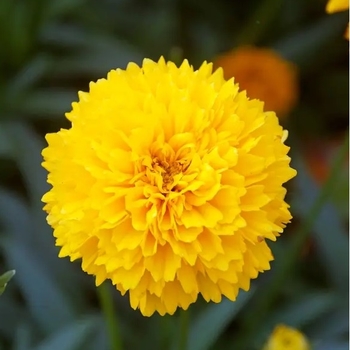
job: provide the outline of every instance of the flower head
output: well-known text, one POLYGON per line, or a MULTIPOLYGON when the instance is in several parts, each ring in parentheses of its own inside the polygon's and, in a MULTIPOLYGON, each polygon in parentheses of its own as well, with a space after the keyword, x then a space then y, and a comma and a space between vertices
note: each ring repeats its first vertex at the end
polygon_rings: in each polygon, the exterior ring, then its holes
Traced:
MULTIPOLYGON (((326 6, 326 12, 330 14, 347 10, 349 9, 349 0, 329 0, 326 6)), ((345 37, 349 40, 349 24, 348 26, 345 33, 345 37)))
POLYGON ((186 60, 179 68, 163 59, 156 63, 145 58, 142 68, 131 62, 125 70, 112 70, 106 78, 90 84, 89 93, 79 92, 79 101, 72 104, 72 111, 66 114, 72 125, 70 129, 47 135, 48 146, 43 152, 44 166, 48 171, 48 181, 53 187, 43 197, 48 223, 53 227, 57 245, 61 247, 59 256, 82 260, 82 270, 95 276, 97 285, 109 278, 122 294, 129 292, 131 307, 140 309, 143 315, 174 313, 178 306, 185 309, 196 300, 199 293, 208 301, 220 302, 223 295, 234 301, 240 288, 248 290, 251 278, 256 278, 259 272, 269 269, 272 256, 265 239, 275 240, 292 217, 284 200, 286 191, 282 184, 297 174, 289 165, 288 148, 284 143, 286 136, 275 114, 263 111, 263 104, 256 100, 249 100, 232 80, 225 82, 221 68, 212 74, 212 64, 205 63, 195 72, 186 60))
POLYGON ((299 331, 293 328, 283 325, 277 325, 264 347, 263 350, 310 350, 310 345, 308 341, 304 335, 299 331))
POLYGON ((327 13, 333 13, 347 10, 349 7, 349 1, 347 0, 329 0, 326 6, 326 9, 327 13))
POLYGON ((264 101, 265 105, 265 110, 274 111, 280 118, 289 113, 294 106, 297 100, 298 90, 298 85, 296 67, 281 57, 275 52, 269 49, 244 46, 218 57, 214 62, 214 67, 222 67, 224 71, 224 75, 227 80, 234 77, 235 82, 239 84, 240 89, 247 91, 248 97, 264 101))

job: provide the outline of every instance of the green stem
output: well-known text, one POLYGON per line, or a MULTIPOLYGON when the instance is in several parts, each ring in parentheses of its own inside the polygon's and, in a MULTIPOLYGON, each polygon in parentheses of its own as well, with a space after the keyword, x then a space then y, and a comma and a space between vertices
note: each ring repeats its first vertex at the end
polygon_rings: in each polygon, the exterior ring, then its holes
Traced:
POLYGON ((160 335, 160 339, 161 349, 169 349, 170 347, 170 337, 172 328, 171 317, 173 317, 169 315, 166 315, 159 317, 159 329, 161 330, 160 335))
POLYGON ((180 335, 179 350, 186 350, 187 348, 188 339, 189 325, 189 311, 181 310, 180 315, 180 335))
POLYGON ((119 327, 115 311, 114 310, 113 299, 107 284, 103 283, 102 285, 97 288, 98 295, 104 316, 110 340, 110 350, 122 350, 122 346, 119 327))
POLYGON ((292 238, 289 249, 285 253, 284 258, 280 260, 276 267, 274 275, 271 280, 264 288, 257 303, 253 309, 254 317, 250 314, 243 320, 245 329, 241 338, 238 342, 239 346, 243 345, 247 338, 262 321, 270 309, 272 304, 278 295, 282 287, 290 276, 294 266, 294 262, 298 259, 299 254, 309 235, 313 225, 324 205, 334 189, 337 185, 337 179, 348 153, 349 147, 349 134, 341 147, 334 162, 329 176, 327 180, 309 211, 309 212, 299 230, 292 238))
POLYGON ((236 46, 247 45, 251 45, 255 44, 265 31, 276 16, 281 7, 283 0, 264 0, 248 20, 246 25, 242 28, 236 38, 236 46))

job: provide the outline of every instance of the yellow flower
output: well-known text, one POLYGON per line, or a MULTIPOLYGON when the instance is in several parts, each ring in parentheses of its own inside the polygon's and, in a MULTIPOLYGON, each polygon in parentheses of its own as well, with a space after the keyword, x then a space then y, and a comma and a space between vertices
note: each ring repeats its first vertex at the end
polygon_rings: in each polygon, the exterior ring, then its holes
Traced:
POLYGON ((286 136, 275 114, 263 112, 263 104, 256 100, 249 100, 232 80, 225 82, 221 69, 212 74, 212 64, 205 63, 195 72, 186 59, 179 68, 161 58, 158 63, 145 58, 142 68, 131 62, 125 70, 111 70, 106 78, 90 84, 90 92, 79 92, 79 102, 72 103, 72 111, 66 114, 72 125, 70 129, 47 135, 48 147, 43 150, 44 166, 49 172, 48 181, 53 187, 43 197, 48 223, 53 227, 57 245, 61 247, 59 257, 82 258, 82 270, 96 276, 96 286, 108 278, 123 295, 128 291, 132 308, 139 308, 143 315, 174 313, 178 307, 185 309, 197 299, 199 293, 208 301, 220 302, 223 295, 234 301, 240 288, 248 291, 251 279, 270 267, 269 263, 273 258, 265 239, 275 240, 292 217, 284 200, 286 191, 282 184, 297 174, 289 165, 288 148, 284 143, 286 136))
POLYGON ((240 89, 247 91, 248 97, 264 101, 265 105, 265 110, 274 111, 280 118, 288 114, 295 105, 297 100, 298 90, 298 82, 297 78, 296 67, 281 57, 275 52, 269 49, 246 46, 243 46, 220 56, 214 61, 214 67, 222 67, 224 71, 224 75, 227 80, 233 77, 239 85, 240 89))
POLYGON ((277 325, 264 347, 263 350, 310 350, 311 348, 309 343, 305 336, 301 332, 297 330, 284 325, 277 325))
POLYGON ((347 10, 349 7, 349 1, 347 0, 329 0, 326 7, 326 11, 329 13, 333 13, 347 10))
MULTIPOLYGON (((326 12, 330 14, 347 10, 348 8, 349 10, 349 0, 329 0, 326 7, 326 12)), ((345 33, 345 37, 349 40, 349 24, 348 26, 345 33)))

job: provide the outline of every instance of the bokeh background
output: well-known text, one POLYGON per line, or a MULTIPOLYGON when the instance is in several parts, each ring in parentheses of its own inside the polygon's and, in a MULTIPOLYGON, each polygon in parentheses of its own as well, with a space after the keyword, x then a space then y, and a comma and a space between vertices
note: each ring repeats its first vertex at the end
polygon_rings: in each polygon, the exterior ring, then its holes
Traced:
MULTIPOLYGON (((289 129, 292 163, 300 174, 288 184, 288 199, 292 206, 293 220, 277 243, 271 245, 275 255, 271 271, 262 275, 254 282, 249 292, 241 292, 235 304, 226 300, 219 304, 207 304, 201 300, 189 308, 189 350, 221 349, 259 350, 275 325, 281 323, 298 328, 306 334, 316 350, 348 350, 349 306, 348 165, 346 140, 348 132, 349 96, 349 43, 344 37, 349 13, 326 14, 326 0, 200 0, 0 0, 0 274, 13 268, 17 272, 0 299, 0 350, 110 350, 107 332, 93 278, 82 273, 78 262, 58 258, 51 229, 46 223, 40 198, 48 188, 45 171, 41 167, 41 151, 45 146, 44 134, 69 125, 64 116, 80 90, 87 91, 89 82, 105 76, 111 68, 125 68, 129 61, 140 63, 145 56, 156 60, 162 55, 177 62, 186 57, 195 68, 203 61, 215 61, 219 56, 245 45, 272 49, 298 68, 298 100, 291 110, 280 118, 283 126, 289 129)), ((179 330, 179 315, 145 318, 130 308, 127 298, 109 286, 112 293, 125 349, 176 349, 179 330)))

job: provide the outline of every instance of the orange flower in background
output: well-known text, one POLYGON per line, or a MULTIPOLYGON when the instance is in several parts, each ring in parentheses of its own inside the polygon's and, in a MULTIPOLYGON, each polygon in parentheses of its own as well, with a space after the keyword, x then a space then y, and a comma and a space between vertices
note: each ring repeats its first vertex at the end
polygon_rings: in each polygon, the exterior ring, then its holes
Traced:
MULTIPOLYGON (((330 14, 347 10, 348 8, 349 10, 349 1, 347 0, 329 0, 326 7, 326 12, 330 14)), ((345 37, 349 40, 349 26, 348 26, 345 33, 345 37)))
POLYGON ((241 47, 216 58, 214 62, 214 68, 222 67, 224 71, 224 75, 226 79, 234 77, 236 83, 238 83, 241 90, 246 90, 249 98, 264 101, 266 111, 272 111, 276 112, 277 116, 282 117, 289 113, 296 103, 298 94, 298 85, 296 67, 292 64, 281 57, 275 52, 269 49, 258 48, 254 47, 241 47))

